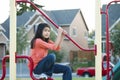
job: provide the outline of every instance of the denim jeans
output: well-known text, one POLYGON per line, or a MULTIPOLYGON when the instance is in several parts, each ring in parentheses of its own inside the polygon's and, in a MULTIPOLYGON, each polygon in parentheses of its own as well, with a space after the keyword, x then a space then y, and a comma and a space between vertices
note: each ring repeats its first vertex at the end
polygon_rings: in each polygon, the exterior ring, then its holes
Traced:
POLYGON ((72 73, 70 67, 64 65, 56 64, 55 63, 56 58, 54 54, 48 54, 45 58, 41 60, 35 68, 33 72, 36 74, 39 74, 44 73, 48 75, 48 76, 52 76, 52 73, 63 73, 63 80, 72 80, 72 73))

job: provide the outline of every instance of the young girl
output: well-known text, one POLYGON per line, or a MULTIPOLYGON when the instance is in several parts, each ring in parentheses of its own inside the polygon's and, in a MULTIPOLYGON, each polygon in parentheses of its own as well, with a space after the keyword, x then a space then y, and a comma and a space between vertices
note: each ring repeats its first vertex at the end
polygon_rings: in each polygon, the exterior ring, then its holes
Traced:
POLYGON ((64 30, 61 28, 58 29, 58 34, 55 42, 54 42, 49 39, 51 30, 49 25, 45 23, 41 23, 37 25, 37 30, 35 35, 31 42, 31 55, 30 55, 33 60, 34 66, 34 74, 38 74, 48 76, 46 77, 51 77, 53 73, 63 73, 63 80, 72 80, 71 71, 71 70, 68 66, 57 64, 55 64, 56 57, 55 56, 52 52, 52 54, 48 54, 48 51, 49 49, 54 50, 58 50, 60 49, 60 45, 65 34, 66 34, 64 30))

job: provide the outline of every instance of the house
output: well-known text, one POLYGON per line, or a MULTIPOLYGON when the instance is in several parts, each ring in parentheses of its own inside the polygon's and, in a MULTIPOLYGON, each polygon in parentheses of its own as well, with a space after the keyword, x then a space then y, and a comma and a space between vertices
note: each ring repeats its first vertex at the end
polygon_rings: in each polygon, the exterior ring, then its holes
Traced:
MULTIPOLYGON (((88 32, 88 28, 85 21, 82 13, 80 9, 70 9, 66 10, 56 10, 48 11, 44 10, 45 14, 59 26, 66 30, 67 31, 69 36, 81 46, 84 48, 88 48, 87 37, 88 32)), ((57 33, 56 28, 47 20, 38 12, 37 11, 35 12, 26 12, 21 15, 22 16, 17 16, 17 27, 24 26, 26 29, 27 30, 26 33, 28 36, 28 41, 29 43, 34 35, 35 28, 34 25, 39 22, 45 22, 49 23, 50 27, 51 25, 53 30, 56 34, 57 33)), ((74 51, 79 50, 80 49, 76 47, 71 41, 66 38, 65 38, 62 44, 62 49, 64 49, 66 53, 66 55, 64 59, 66 59, 65 61, 69 59, 69 54, 71 50, 74 51)), ((8 27, 7 30, 9 29, 9 19, 8 19, 1 25, 4 27, 8 27)), ((29 46, 28 49, 27 47, 25 52, 24 50, 24 54, 27 55, 29 54, 30 48, 29 46)), ((9 40, 9 36, 6 34, 10 32, 9 31, 5 31, 7 32, 5 33, 4 33, 9 40)), ((4 29, 6 30, 6 28, 4 29)))
MULTIPOLYGON (((0 25, 0 59, 2 59, 2 57, 9 53, 9 38, 10 40, 9 35, 9 22, 10 18, 8 18, 5 22, 0 25)), ((33 12, 28 13, 30 12, 26 13, 25 13, 20 16, 17 16, 17 25, 18 27, 22 26, 29 20, 30 16, 31 16, 35 13, 33 12)))
MULTIPOLYGON (((109 29, 110 33, 115 26, 116 25, 120 22, 120 4, 111 4, 108 11, 109 15, 109 29)), ((106 40, 105 42, 106 38, 106 19, 104 13, 102 16, 102 53, 105 53, 106 51, 106 47, 105 49, 106 40)), ((106 5, 103 5, 102 8, 103 11, 105 11, 106 7, 106 5)), ((110 49, 112 50, 112 43, 111 45, 112 41, 110 39, 110 46, 111 44, 110 49)), ((111 54, 113 54, 113 53, 111 50, 111 54)))
POLYGON ((6 52, 6 46, 8 43, 8 39, 5 35, 4 32, 6 31, 0 24, 0 61, 4 55, 5 57, 5 52, 6 54, 5 50, 6 52))

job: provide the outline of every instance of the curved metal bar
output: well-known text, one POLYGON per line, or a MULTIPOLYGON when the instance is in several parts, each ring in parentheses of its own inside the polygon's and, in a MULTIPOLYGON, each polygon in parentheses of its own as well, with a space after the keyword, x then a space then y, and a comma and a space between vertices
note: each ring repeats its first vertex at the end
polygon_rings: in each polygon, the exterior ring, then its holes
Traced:
POLYGON ((0 79, 0 80, 4 80, 4 79, 6 75, 6 61, 9 57, 10 56, 5 56, 2 60, 2 75, 0 79))
MULTIPOLYGON (((33 61, 31 57, 27 56, 17 56, 16 54, 16 61, 17 59, 21 59, 21 58, 29 60, 30 64, 30 77, 34 80, 40 80, 38 79, 37 78, 33 76, 33 61)), ((6 64, 5 64, 7 59, 9 59, 9 55, 5 56, 2 60, 2 75, 0 79, 0 80, 4 80, 4 79, 6 75, 6 64)))
POLYGON ((33 76, 33 61, 31 57, 27 56, 16 56, 16 59, 21 59, 21 58, 29 60, 30 64, 30 75, 33 80, 40 80, 36 78, 33 76))
POLYGON ((106 7, 106 8, 105 12, 101 12, 101 13, 106 15, 106 47, 107 61, 107 80, 110 80, 109 69, 109 59, 110 61, 109 56, 110 58, 109 51, 109 15, 108 10, 111 4, 114 3, 120 2, 120 0, 116 0, 112 1, 109 3, 108 4, 106 7))
MULTIPOLYGON (((46 14, 35 5, 33 5, 35 4, 27 0, 16 0, 17 4, 18 3, 22 2, 31 4, 35 9, 39 12, 50 22, 57 28, 59 28, 59 26, 52 21, 46 14)), ((71 38, 69 38, 71 37, 66 34, 65 36, 71 41, 80 49, 86 51, 94 51, 96 55, 96 45, 94 49, 85 49, 80 46, 71 38)))

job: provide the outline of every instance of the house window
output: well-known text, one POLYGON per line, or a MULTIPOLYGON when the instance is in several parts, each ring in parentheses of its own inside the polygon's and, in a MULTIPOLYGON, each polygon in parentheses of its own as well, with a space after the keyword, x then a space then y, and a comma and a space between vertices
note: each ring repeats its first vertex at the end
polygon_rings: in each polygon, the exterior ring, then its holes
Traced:
POLYGON ((77 36, 77 29, 75 28, 72 29, 72 34, 73 36, 77 36))

